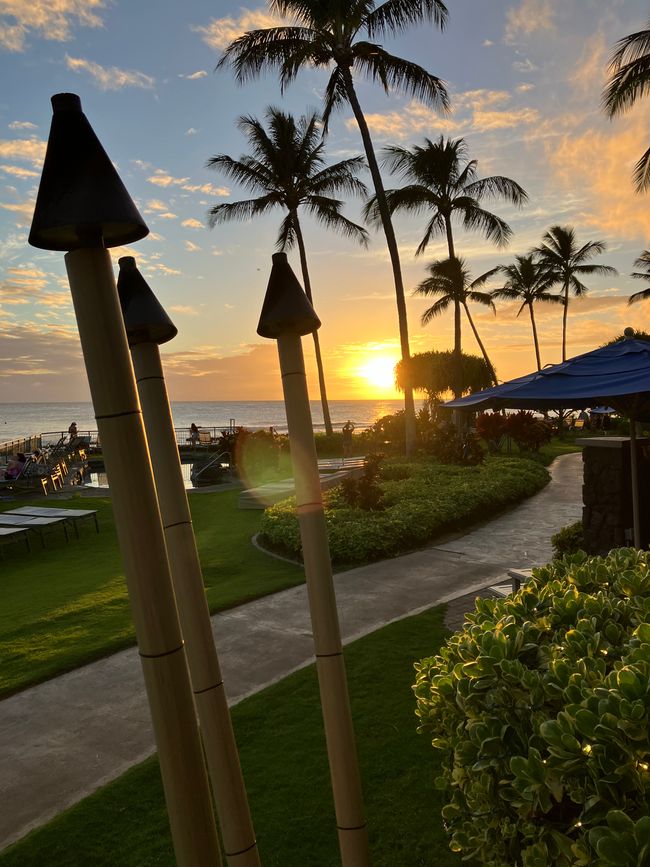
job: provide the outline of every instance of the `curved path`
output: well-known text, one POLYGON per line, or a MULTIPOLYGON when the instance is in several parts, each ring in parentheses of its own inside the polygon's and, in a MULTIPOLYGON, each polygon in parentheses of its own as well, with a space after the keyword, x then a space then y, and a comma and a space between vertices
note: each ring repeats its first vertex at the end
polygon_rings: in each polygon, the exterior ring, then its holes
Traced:
MULTIPOLYGON (((17 839, 153 753, 154 745, 137 650, 134 647, 26 690, 0 702, 0 803, 0 849, 17 839)), ((541 565, 551 559, 550 536, 561 527, 581 518, 582 461, 579 453, 558 458, 551 467, 552 480, 544 490, 511 511, 453 541, 389 560, 340 573, 335 579, 343 639, 345 644, 390 622, 477 591, 498 582, 508 568, 541 565)), ((232 704, 313 661, 313 651, 305 585, 301 585, 215 615, 213 621, 224 677, 232 704)))

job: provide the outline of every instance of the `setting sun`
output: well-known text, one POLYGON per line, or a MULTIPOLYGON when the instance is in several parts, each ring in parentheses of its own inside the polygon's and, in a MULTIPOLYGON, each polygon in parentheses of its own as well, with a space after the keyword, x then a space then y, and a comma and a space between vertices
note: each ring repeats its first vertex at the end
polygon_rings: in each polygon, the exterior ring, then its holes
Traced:
POLYGON ((395 380, 394 369, 397 359, 392 356, 381 355, 370 359, 360 366, 357 371, 359 376, 364 378, 369 384, 379 389, 393 389, 395 380))

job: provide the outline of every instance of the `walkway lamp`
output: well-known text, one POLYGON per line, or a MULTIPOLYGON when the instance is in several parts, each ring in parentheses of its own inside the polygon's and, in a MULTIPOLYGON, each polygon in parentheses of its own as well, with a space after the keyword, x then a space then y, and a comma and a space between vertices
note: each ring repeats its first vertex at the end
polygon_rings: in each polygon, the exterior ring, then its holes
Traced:
POLYGON ((285 253, 276 252, 257 330, 260 336, 277 340, 295 484, 296 497, 323 715, 341 856, 343 867, 369 867, 370 858, 358 761, 349 701, 330 557, 303 355, 301 337, 315 331, 321 324, 289 264, 285 253))
POLYGON ((172 578, 187 655, 191 681, 228 864, 232 867, 259 867, 260 861, 216 648, 214 641, 202 574, 183 477, 159 347, 176 336, 177 330, 140 272, 133 257, 119 258, 118 292, 131 353, 153 467, 172 578))
POLYGON ((179 867, 219 867, 221 860, 208 783, 165 546, 163 530, 134 377, 108 248, 142 239, 149 231, 81 109, 79 96, 64 93, 51 98, 54 111, 29 242, 43 249, 67 251, 65 260, 91 394, 111 489, 117 532, 125 570, 134 623, 155 734, 176 859, 179 867))

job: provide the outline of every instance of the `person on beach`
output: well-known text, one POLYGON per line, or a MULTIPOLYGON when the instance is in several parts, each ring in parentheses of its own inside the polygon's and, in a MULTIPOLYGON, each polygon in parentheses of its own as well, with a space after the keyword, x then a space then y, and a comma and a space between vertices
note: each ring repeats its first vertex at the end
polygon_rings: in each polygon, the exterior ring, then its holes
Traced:
POLYGON ((198 443, 199 439, 199 429, 195 423, 191 423, 190 428, 190 435, 189 439, 193 445, 198 443))
POLYGON ((77 422, 73 421, 70 425, 68 429, 68 433, 70 442, 78 436, 77 422))
POLYGON ((348 419, 342 429, 343 457, 350 457, 352 453, 352 435, 355 428, 354 424, 348 419))

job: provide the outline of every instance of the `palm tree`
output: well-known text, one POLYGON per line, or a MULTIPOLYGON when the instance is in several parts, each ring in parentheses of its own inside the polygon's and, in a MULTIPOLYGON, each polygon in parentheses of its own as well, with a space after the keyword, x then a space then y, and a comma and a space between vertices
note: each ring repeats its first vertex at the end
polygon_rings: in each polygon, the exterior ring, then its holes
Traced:
MULTIPOLYGON (((647 94, 650 89, 650 21, 647 29, 638 31, 619 40, 609 65, 610 80, 603 94, 603 106, 606 113, 610 118, 623 113, 632 107, 637 99, 647 94)), ((637 192, 646 191, 650 185, 650 147, 636 163, 633 177, 637 192)))
MULTIPOLYGON (((408 183, 405 187, 386 191, 387 202, 391 215, 396 211, 403 211, 413 215, 424 213, 430 215, 423 238, 416 251, 416 255, 422 254, 433 237, 446 236, 449 258, 456 257, 452 224, 458 218, 466 230, 476 230, 498 246, 506 246, 512 234, 510 226, 494 214, 482 208, 480 202, 485 199, 500 199, 521 207, 528 198, 526 191, 514 181, 504 176, 493 176, 479 179, 477 175, 477 161, 467 159, 467 145, 464 139, 445 139, 442 135, 434 142, 426 137, 424 146, 415 146, 411 149, 395 146, 384 149, 383 164, 408 183)), ((377 197, 373 197, 365 207, 364 216, 376 225, 380 219, 377 197)), ((454 303, 456 330, 460 329, 461 310, 459 303, 454 303)), ((456 348, 457 371, 460 370, 461 348, 459 344, 456 348)), ((456 397, 460 396, 457 384, 454 391, 456 397)))
MULTIPOLYGON (((491 294, 480 290, 491 276, 498 271, 498 267, 491 269, 473 280, 464 260, 453 257, 447 259, 433 261, 427 268, 429 275, 413 292, 417 295, 437 297, 437 301, 422 314, 421 321, 422 325, 426 325, 434 318, 446 311, 451 304, 463 308, 489 371, 495 386, 497 381, 495 372, 467 305, 470 301, 495 309, 491 294)), ((455 320, 455 337, 454 346, 455 356, 461 339, 459 322, 455 320)))
MULTIPOLYGON (((294 117, 270 106, 266 113, 268 132, 259 120, 250 116, 239 117, 238 126, 247 136, 253 155, 244 155, 237 161, 224 154, 213 156, 206 164, 259 195, 257 198, 220 204, 209 210, 210 226, 231 220, 241 220, 264 214, 276 207, 286 210, 287 214, 281 225, 276 244, 278 249, 284 251, 297 244, 300 258, 304 287, 309 300, 313 302, 311 285, 302 230, 298 214, 299 209, 305 210, 327 228, 335 230, 363 244, 367 245, 367 231, 340 214, 343 202, 331 195, 341 193, 366 194, 365 185, 354 176, 366 164, 360 155, 325 167, 323 156, 324 142, 320 133, 318 115, 314 112, 295 121, 294 117)), ((313 335, 321 398, 326 433, 331 436, 332 430, 318 332, 313 335)))
MULTIPOLYGON (((635 260, 634 265, 637 268, 644 269, 641 271, 637 271, 630 273, 633 278, 650 281, 650 251, 647 250, 642 253, 640 257, 635 260)), ((628 302, 630 304, 650 298, 650 287, 633 294, 629 297, 628 302)))
POLYGON ((590 241, 578 248, 574 227, 554 225, 544 234, 541 245, 532 252, 537 255, 542 266, 554 275, 554 283, 562 285, 562 297, 564 303, 562 341, 562 361, 566 361, 566 347, 567 319, 570 289, 577 298, 588 292, 587 287, 579 280, 577 275, 587 275, 596 274, 600 275, 617 274, 616 268, 598 264, 586 264, 590 259, 606 250, 605 241, 590 241))
POLYGON ((555 279, 535 258, 531 253, 523 256, 516 256, 516 263, 498 268, 506 277, 506 281, 503 287, 492 291, 492 298, 499 299, 520 301, 521 305, 517 314, 518 317, 526 306, 529 310, 537 365, 537 369, 541 370, 541 362, 539 344, 534 312, 534 304, 538 302, 562 303, 562 297, 551 293, 549 289, 555 284, 555 279))
MULTIPOLYGON (((448 109, 448 96, 443 82, 418 65, 388 53, 376 39, 398 34, 408 27, 429 21, 443 29, 447 15, 447 8, 442 0, 386 0, 377 6, 375 0, 268 0, 271 12, 294 19, 296 25, 280 26, 247 32, 229 45, 217 68, 231 64, 240 83, 257 77, 266 69, 279 69, 282 90, 294 80, 301 69, 316 68, 332 70, 324 93, 325 105, 323 115, 326 126, 333 109, 349 103, 358 124, 381 215, 392 267, 396 298, 402 359, 410 356, 406 303, 398 247, 385 196, 383 184, 369 129, 356 93, 353 73, 359 73, 381 83, 387 93, 392 89, 407 93, 436 108, 448 109)), ((409 453, 415 444, 415 410, 412 389, 406 388, 405 393, 406 449, 409 453)))

